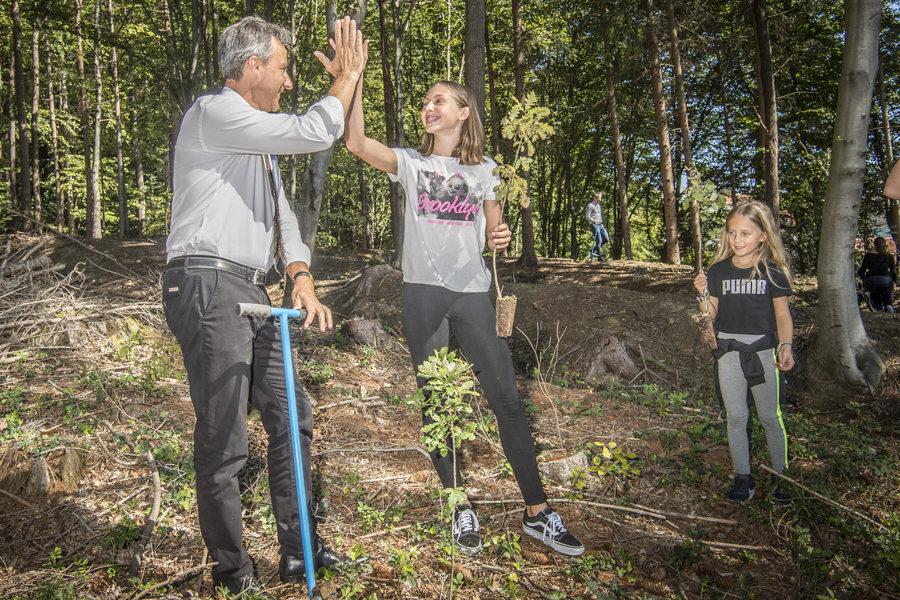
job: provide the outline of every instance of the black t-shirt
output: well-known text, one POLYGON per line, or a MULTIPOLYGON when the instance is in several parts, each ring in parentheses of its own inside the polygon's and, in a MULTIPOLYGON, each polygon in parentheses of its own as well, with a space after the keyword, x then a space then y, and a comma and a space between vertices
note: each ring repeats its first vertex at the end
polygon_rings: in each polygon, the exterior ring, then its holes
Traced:
POLYGON ((717 331, 725 333, 764 335, 777 331, 773 298, 793 295, 784 272, 770 264, 767 279, 765 270, 761 269, 762 278, 753 277, 752 268, 741 269, 734 266, 732 260, 728 259, 711 265, 707 273, 709 294, 718 299, 718 311, 713 325, 717 331))
POLYGON ((864 280, 868 277, 877 276, 886 276, 895 279, 895 266, 894 257, 890 254, 882 254, 870 252, 865 254, 861 265, 857 273, 860 278, 864 280))

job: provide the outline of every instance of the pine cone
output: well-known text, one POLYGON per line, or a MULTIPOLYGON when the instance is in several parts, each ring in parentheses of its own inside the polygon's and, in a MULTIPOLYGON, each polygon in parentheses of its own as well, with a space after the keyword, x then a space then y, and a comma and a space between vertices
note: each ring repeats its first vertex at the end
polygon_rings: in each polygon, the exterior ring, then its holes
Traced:
POLYGON ((538 552, 534 552, 526 550, 522 550, 521 555, 526 559, 534 564, 541 565, 550 565, 550 560, 545 554, 538 552))
POLYGON ((378 563, 373 564, 372 572, 373 576, 382 579, 392 579, 395 575, 395 569, 390 566, 378 563))
POLYGON ((435 593, 434 586, 430 584, 420 584, 408 591, 409 596, 421 598, 429 600, 433 600, 435 593))
POLYGON ((417 471, 412 474, 411 478, 413 482, 423 483, 427 481, 430 477, 433 471, 427 470, 423 470, 417 471))
POLYGON ((456 564, 452 569, 450 563, 445 561, 438 561, 440 568, 447 573, 451 573, 454 571, 461 574, 464 582, 468 583, 474 579, 474 575, 470 569, 466 568, 459 564, 456 564))

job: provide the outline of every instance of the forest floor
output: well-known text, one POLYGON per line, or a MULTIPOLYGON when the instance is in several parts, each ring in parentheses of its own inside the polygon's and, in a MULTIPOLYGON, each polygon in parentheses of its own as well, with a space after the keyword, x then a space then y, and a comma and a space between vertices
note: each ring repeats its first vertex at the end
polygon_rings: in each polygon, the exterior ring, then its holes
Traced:
MULTIPOLYGON (((690 267, 623 261, 593 263, 546 259, 526 270, 500 259, 503 292, 518 296, 517 329, 509 342, 542 464, 583 454, 594 471, 546 482, 550 501, 589 550, 579 558, 565 558, 521 533, 521 501, 483 397, 473 400, 478 432, 460 451, 469 495, 481 518, 485 550, 473 556, 451 555, 436 475, 420 451, 421 419, 403 403, 416 387, 400 325, 401 276, 394 270, 374 279, 356 278, 376 255, 318 251, 312 267, 322 297, 341 321, 351 318, 376 319, 388 335, 375 346, 353 341, 337 323, 334 331, 292 330, 299 375, 315 404, 313 457, 320 534, 340 552, 368 559, 350 573, 320 572, 316 593, 335 598, 458 598, 476 600, 508 598, 900 598, 900 439, 900 318, 861 310, 867 332, 888 370, 876 396, 866 398, 832 382, 818 368, 814 349, 817 327, 815 281, 801 281, 792 302, 798 365, 789 375, 783 408, 789 439, 791 507, 771 504, 764 433, 755 418, 750 428, 758 495, 746 506, 727 502, 732 476, 724 419, 712 389, 711 360, 690 317, 696 310, 690 267), (621 343, 632 366, 628 377, 592 371, 604 349, 621 343)), ((165 258, 163 239, 91 242, 92 249, 62 238, 18 235, 0 239, 5 264, 46 256, 58 271, 39 276, 7 274, 0 286, 0 598, 69 599, 216 597, 197 520, 192 461, 193 414, 179 350, 160 312, 160 280, 165 258)), ((261 580, 279 597, 304 597, 306 586, 278 584, 278 550, 265 477, 265 431, 253 413, 249 419, 250 459, 241 474, 245 540, 261 580)), ((279 302, 278 284, 269 293, 279 302)))

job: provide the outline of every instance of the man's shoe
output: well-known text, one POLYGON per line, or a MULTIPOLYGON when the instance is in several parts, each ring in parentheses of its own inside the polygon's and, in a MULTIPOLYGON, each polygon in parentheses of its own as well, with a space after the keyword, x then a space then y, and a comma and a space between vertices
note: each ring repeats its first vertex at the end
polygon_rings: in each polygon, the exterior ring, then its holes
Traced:
POLYGON ((476 514, 468 503, 454 507, 452 532, 454 544, 462 551, 473 553, 481 549, 482 543, 479 532, 480 525, 476 514))
POLYGON ((755 493, 755 483, 750 474, 746 475, 736 475, 733 488, 728 496, 729 500, 736 503, 745 503, 752 499, 755 493))
POLYGON ((568 556, 580 556, 585 550, 584 544, 566 530, 559 515, 549 506, 534 517, 528 517, 527 512, 523 515, 523 528, 525 533, 532 537, 540 540, 554 550, 568 556))
POLYGON ((786 489, 779 484, 780 479, 774 475, 770 475, 770 481, 776 486, 771 496, 772 503, 781 506, 790 506, 793 502, 793 498, 786 490, 786 489))
POLYGON ((219 587, 224 589, 228 597, 237 600, 275 600, 275 597, 267 592, 263 586, 252 573, 236 579, 220 582, 219 587))
MULTIPOLYGON (((303 557, 297 557, 289 555, 282 555, 279 566, 280 582, 285 583, 304 583, 306 579, 305 562, 303 557)), ((351 558, 339 554, 319 540, 317 550, 314 554, 314 572, 323 567, 339 570, 351 562, 351 558)))

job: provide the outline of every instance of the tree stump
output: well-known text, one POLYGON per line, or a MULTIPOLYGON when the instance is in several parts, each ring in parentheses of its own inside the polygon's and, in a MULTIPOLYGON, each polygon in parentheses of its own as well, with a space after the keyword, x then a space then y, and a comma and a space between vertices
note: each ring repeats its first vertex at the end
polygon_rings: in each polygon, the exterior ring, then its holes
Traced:
POLYGON ((50 484, 50 471, 48 463, 42 456, 39 456, 31 461, 31 471, 25 491, 25 495, 39 497, 45 496, 49 494, 50 484))
POLYGON ((539 469, 542 475, 549 479, 562 484, 567 484, 574 471, 587 473, 589 470, 589 465, 586 454, 583 451, 577 454, 560 459, 539 463, 539 469))
POLYGON ((391 348, 393 344, 393 339, 386 333, 378 320, 374 319, 353 319, 342 322, 341 331, 356 341, 377 347, 386 348, 391 348))
POLYGON ((629 381, 638 375, 639 370, 629 355, 625 344, 615 335, 610 335, 597 350, 586 377, 587 383, 598 384, 605 376, 612 376, 621 381, 629 381))
POLYGON ((508 295, 501 298, 497 298, 496 307, 496 332, 499 337, 505 338, 512 335, 517 299, 515 295, 508 295))
POLYGON ((22 453, 19 451, 18 444, 13 440, 4 450, 0 459, 0 489, 13 494, 18 494, 25 484, 28 478, 28 472, 18 468, 22 453))
POLYGON ((77 488, 79 483, 83 476, 83 470, 85 462, 81 451, 74 448, 66 448, 64 456, 60 460, 58 467, 61 480, 66 490, 71 491, 77 488))
POLYGON ((389 264, 380 264, 365 269, 354 293, 351 297, 343 306, 352 305, 362 298, 367 296, 376 280, 380 281, 391 274, 394 270, 389 264))

